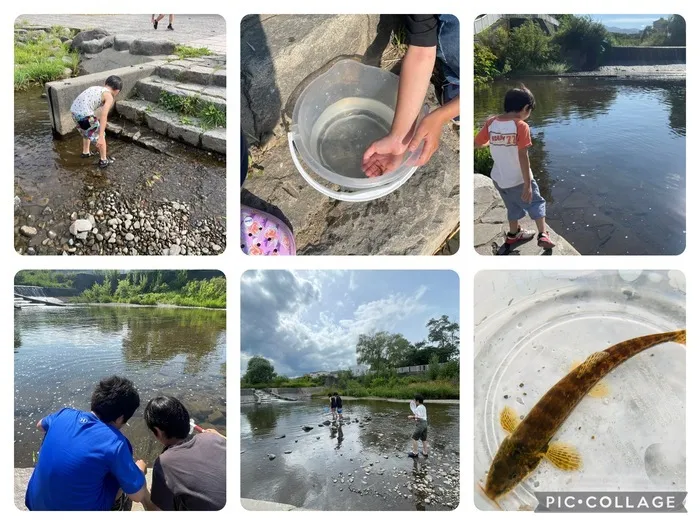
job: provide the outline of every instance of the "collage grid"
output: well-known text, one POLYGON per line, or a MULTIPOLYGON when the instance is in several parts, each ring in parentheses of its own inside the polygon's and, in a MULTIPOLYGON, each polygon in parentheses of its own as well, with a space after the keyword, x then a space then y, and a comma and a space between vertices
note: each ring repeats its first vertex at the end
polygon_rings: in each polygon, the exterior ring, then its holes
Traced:
MULTIPOLYGON (((496 303, 493 295, 498 293, 496 286, 504 286, 503 290, 510 290, 509 286, 516 286, 521 294, 522 283, 514 285, 506 281, 517 281, 518 272, 524 276, 527 272, 548 274, 553 281, 567 278, 561 276, 569 272, 584 274, 593 270, 612 274, 621 273, 623 281, 628 282, 623 272, 650 271, 653 275, 647 279, 651 282, 657 282, 657 275, 663 275, 665 280, 667 275, 674 275, 667 280, 675 282, 672 292, 675 293, 682 288, 683 304, 689 291, 692 298, 693 292, 696 288, 691 265, 697 250, 691 239, 686 248, 677 249, 678 245, 672 243, 664 246, 661 252, 654 252, 642 251, 635 255, 623 255, 619 253, 610 253, 599 256, 569 257, 553 259, 537 259, 533 257, 521 257, 517 259, 505 259, 491 258, 477 253, 478 249, 473 248, 483 244, 490 245, 491 237, 482 242, 481 236, 477 239, 477 235, 482 235, 476 227, 459 228, 458 241, 461 246, 455 255, 426 257, 418 256, 418 253, 434 253, 444 250, 449 251, 445 242, 448 238, 452 239, 456 228, 448 220, 433 225, 433 230, 439 232, 439 240, 432 239, 426 243, 429 247, 414 248, 415 246, 407 248, 403 243, 408 241, 400 234, 389 235, 374 232, 378 237, 378 242, 362 242, 360 227, 363 223, 350 221, 346 227, 339 230, 340 234, 347 236, 347 242, 343 243, 341 238, 339 244, 345 252, 335 252, 329 241, 329 233, 317 228, 313 220, 317 220, 320 215, 316 214, 310 222, 302 224, 301 229, 294 229, 296 240, 297 257, 252 257, 244 254, 240 249, 238 239, 238 225, 237 220, 232 230, 225 220, 220 224, 227 224, 221 227, 220 235, 207 240, 207 247, 219 243, 226 249, 219 255, 204 258, 203 255, 178 257, 151 256, 141 253, 124 258, 111 256, 90 256, 74 257, 70 259, 61 256, 33 257, 29 258, 25 255, 13 254, 8 253, 3 280, 6 284, 8 296, 9 294, 10 278, 16 279, 18 272, 29 270, 64 270, 87 271, 98 270, 102 271, 109 270, 124 271, 122 270, 145 271, 190 270, 188 271, 211 270, 223 272, 226 278, 225 337, 225 352, 224 363, 230 361, 224 369, 225 381, 225 405, 232 407, 231 416, 225 424, 225 433, 229 436, 233 436, 233 446, 228 446, 228 453, 226 459, 226 467, 228 482, 226 487, 227 503, 226 508, 213 518, 234 519, 252 517, 257 518, 258 516, 245 511, 240 502, 242 490, 249 482, 241 478, 243 461, 245 461, 245 450, 240 451, 243 416, 238 417, 242 393, 240 382, 245 372, 240 355, 245 328, 242 324, 245 297, 242 290, 242 280, 247 272, 252 270, 271 271, 290 271, 299 274, 304 272, 321 271, 332 272, 338 270, 345 270, 357 272, 375 270, 403 270, 456 272, 459 282, 459 297, 456 317, 461 327, 461 337, 460 354, 465 358, 462 362, 459 377, 459 390, 463 393, 460 397, 462 401, 461 405, 457 405, 459 414, 458 418, 459 452, 461 467, 459 478, 459 486, 460 502, 457 508, 446 515, 447 520, 458 520, 464 518, 467 514, 472 515, 477 519, 481 516, 485 516, 479 509, 476 492, 477 482, 480 480, 474 479, 475 463, 478 459, 478 453, 475 449, 480 445, 475 435, 475 428, 477 424, 481 425, 483 422, 474 418, 478 415, 473 402, 472 392, 476 392, 476 383, 485 381, 479 374, 478 366, 471 366, 472 359, 476 354, 476 345, 481 341, 478 337, 485 337, 483 332, 478 332, 475 326, 479 321, 480 316, 496 303), (484 292, 483 283, 490 278, 494 283, 493 293, 484 292), (347 253, 348 248, 363 250, 370 250, 371 256, 364 256, 368 252, 347 253), (381 251, 381 246, 384 242, 392 248, 386 251, 381 251), (501 280, 495 274, 507 275, 509 279, 501 280), (408 256, 398 255, 403 249, 405 253, 417 254, 408 256), (680 277, 674 272, 680 272, 685 275, 680 277), (227 243, 232 237, 235 241, 227 243), (665 252, 673 255, 664 256, 665 252), (303 255, 304 251, 310 255, 303 255), (317 243, 315 248, 313 242, 317 243)), ((246 51, 245 46, 256 49, 257 43, 246 42, 241 36, 245 28, 245 16, 250 14, 252 10, 260 10, 266 13, 296 13, 300 15, 311 13, 342 13, 348 15, 366 12, 375 13, 384 9, 388 12, 393 12, 397 10, 397 6, 386 3, 379 5, 360 0, 351 6, 329 6, 321 2, 302 2, 293 6, 287 5, 274 1, 269 2, 263 6, 254 7, 238 4, 232 4, 228 6, 209 6, 213 8, 203 12, 211 11, 221 15, 225 18, 225 50, 227 55, 233 57, 230 62, 227 75, 228 82, 224 90, 226 95, 233 103, 226 113, 223 128, 236 131, 227 135, 233 140, 225 149, 224 158, 229 157, 234 162, 226 162, 223 172, 226 176, 226 180, 223 186, 215 180, 220 173, 215 174, 212 179, 212 184, 208 191, 212 191, 212 199, 216 205, 220 204, 225 206, 225 210, 219 214, 221 218, 241 217, 245 210, 242 206, 250 206, 254 204, 260 204, 262 194, 258 193, 259 200, 255 201, 256 195, 250 192, 256 190, 260 192, 266 191, 261 182, 263 173, 257 173, 257 180, 255 170, 258 165, 264 170, 265 167, 260 165, 255 155, 248 156, 249 169, 247 171, 249 179, 245 184, 239 183, 237 158, 244 158, 243 143, 238 140, 238 130, 246 125, 246 111, 245 104, 250 110, 250 102, 245 93, 241 92, 243 82, 238 81, 240 69, 246 67, 239 57, 244 57, 246 51), (251 171, 250 164, 254 167, 251 171)), ((440 162, 445 163, 444 172, 449 173, 454 166, 450 166, 449 162, 456 163, 460 167, 456 172, 457 181, 449 180, 445 184, 454 183, 455 187, 446 188, 450 197, 456 195, 456 199, 449 201, 450 211, 452 215, 458 214, 460 224, 462 219, 466 220, 475 219, 475 205, 476 193, 481 189, 472 184, 472 174, 468 168, 474 164, 473 150, 477 156, 479 151, 471 149, 469 143, 469 137, 463 138, 456 134, 456 138, 447 132, 443 132, 440 140, 450 148, 450 155, 444 156, 443 150, 435 154, 435 159, 440 162)), ((478 12, 479 7, 474 5, 449 5, 449 2, 439 2, 431 8, 438 8, 442 7, 448 12, 452 12, 461 22, 459 53, 461 57, 461 67, 467 71, 467 86, 469 86, 475 69, 475 61, 472 43, 474 39, 472 21, 481 16, 478 12)), ((639 2, 632 7, 621 2, 593 2, 586 5, 585 11, 609 13, 639 13, 654 12, 658 11, 658 5, 651 2, 639 2)), ((467 122, 475 121, 475 111, 479 113, 479 118, 483 117, 490 113, 494 105, 491 101, 478 100, 472 89, 467 89, 465 99, 460 101, 460 106, 463 110, 461 116, 466 118, 467 122)), ((689 494, 687 505, 689 514, 693 512, 692 504, 693 490, 697 487, 695 481, 698 477, 693 474, 697 471, 698 457, 697 453, 691 445, 686 451, 685 462, 682 467, 685 484, 685 489, 689 494)), ((14 384, 17 380, 17 371, 15 370, 14 381, 7 379, 5 389, 3 412, 9 415, 13 409, 16 420, 18 411, 15 396, 19 386, 14 384)), ((17 434, 8 431, 3 454, 3 461, 5 465, 15 464, 16 460, 17 434)), ((402 214, 406 214, 405 221, 408 226, 416 228, 422 228, 426 231, 430 231, 430 226, 423 223, 432 218, 429 213, 418 212, 411 217, 408 209, 400 210, 402 214)), ((563 12, 572 12, 573 6, 564 6, 548 1, 542 1, 527 7, 527 11, 548 12, 552 13, 563 12)), ((677 313, 659 310, 660 317, 651 320, 645 319, 641 324, 648 321, 647 326, 670 326, 670 321, 680 319, 677 313)), ((259 208, 270 211, 278 205, 282 208, 289 206, 288 196, 284 195, 278 203, 274 199, 274 192, 264 194, 268 197, 259 208)), ((686 413, 689 414, 694 400, 697 399, 697 388, 692 381, 687 381, 687 391, 683 385, 686 402, 686 413)), ((666 8, 675 13, 681 13, 692 25, 693 15, 683 2, 671 2, 666 8)), ((204 46, 220 46, 221 42, 216 38, 202 38, 191 38, 191 44, 195 47, 204 46)), ((413 11, 422 12, 426 10, 426 6, 418 2, 408 0, 398 9, 403 12, 413 11)), ((14 503, 10 501, 10 494, 14 492, 9 475, 3 476, 2 487, 3 491, 6 495, 6 505, 14 507, 14 503)), ((266 103, 274 105, 274 97, 270 98, 267 93, 260 91, 261 97, 260 108, 254 108, 262 112, 255 115, 256 119, 261 115, 266 115, 265 111, 271 108, 265 108, 266 103)), ((553 158, 544 158, 541 152, 531 152, 533 159, 533 168, 536 161, 539 166, 545 166, 558 161, 553 158)), ((140 12, 144 6, 134 2, 125 1, 119 7, 119 12, 140 12)), ((514 12, 523 11, 523 6, 515 2, 506 1, 500 4, 499 9, 514 12)), ((691 353, 685 358, 684 354, 680 354, 685 361, 684 371, 688 369, 692 370, 698 366, 698 358, 691 353)), ((571 341, 581 342, 584 346, 594 348, 591 344, 586 344, 586 334, 577 332, 578 327, 569 334, 571 341)), ((10 129, 11 119, 6 119, 3 135, 9 145, 18 128, 10 129)), ((347 507, 328 510, 331 518, 340 520, 351 519, 350 515, 333 512, 337 510, 360 510, 347 507)), ((685 186, 685 194, 692 195, 698 192, 697 183, 692 177, 688 177, 685 186)), ((446 189, 436 184, 429 187, 420 189, 426 194, 420 194, 431 204, 429 192, 443 191, 446 189)), ((29 522, 39 518, 32 518, 32 513, 24 512, 17 512, 12 516, 20 522, 29 522)), ((697 113, 697 102, 689 97, 684 111, 692 116, 697 113)), ((557 103, 544 98, 536 110, 549 109, 554 113, 561 111, 560 107, 551 108, 547 105, 557 103)), ((8 342, 11 329, 15 323, 10 321, 9 308, 8 304, 3 326, 6 330, 8 342)), ((184 3, 175 1, 169 6, 181 12, 187 12, 192 11, 193 6, 189 6, 184 3)), ((688 418, 682 422, 687 436, 691 436, 695 426, 693 418, 688 418)), ((14 57, 9 51, 9 42, 3 57, 6 69, 13 65, 14 57)), ((687 37, 687 46, 693 49, 697 49, 697 36, 690 30, 687 37)), ((6 156, 6 167, 8 172, 16 170, 17 155, 13 156, 14 160, 10 162, 9 150, 6 156)), ((687 303, 687 310, 683 307, 687 319, 692 321, 695 312, 693 300, 687 303)), ((556 209, 557 216, 552 220, 558 230, 561 230, 560 226, 566 224, 566 220, 562 218, 561 211, 556 209)), ((334 27, 329 36, 341 40, 340 30, 354 31, 351 28, 334 27)), ((50 12, 56 10, 55 6, 47 5, 36 5, 35 12, 50 12)), ((691 154, 687 159, 687 167, 685 162, 681 163, 686 168, 686 172, 692 173, 695 161, 691 154)), ((336 220, 342 217, 342 213, 330 208, 318 209, 329 214, 336 220)), ((290 219, 304 216, 304 210, 295 210, 292 205, 288 214, 290 219)), ((553 128, 546 128, 545 139, 555 141, 557 130, 553 128)), ((638 335, 639 330, 616 329, 616 333, 622 334, 629 332, 629 337, 634 337, 638 335)), ((504 520, 508 518, 501 513, 492 513, 487 515, 489 519, 498 520, 504 520)), ((280 114, 285 111, 290 113, 294 108, 284 107, 277 107, 269 113, 280 114)), ((532 513, 519 513, 518 518, 522 517, 526 520, 532 520, 540 518, 532 513)), ((158 170, 140 163, 139 170, 147 171, 152 174, 157 174, 158 170)), ((656 118, 651 112, 644 112, 645 106, 640 106, 641 118, 656 118)), ((8 81, 1 89, 6 90, 2 95, 8 101, 11 95, 8 81)), ((575 521, 587 519, 585 515, 570 514, 566 517, 575 521)), ((12 364, 8 356, 6 363, 6 371, 15 369, 16 354, 12 364)), ((685 217, 691 217, 688 223, 693 224, 692 218, 697 214, 691 205, 685 217)), ((657 140, 656 136, 640 134, 640 137, 633 140, 657 140)), ((303 520, 308 521, 308 517, 296 517, 292 514, 286 517, 292 522, 303 520)), ((533 129, 546 127, 548 117, 544 117, 543 121, 533 125, 533 129)), ((586 294, 586 286, 596 287, 586 280, 584 275, 581 282, 584 288, 582 294, 586 294)), ((688 118, 688 125, 691 135, 695 132, 694 119, 688 118)), ((382 212, 380 220, 386 220, 388 214, 397 213, 395 209, 382 212)), ((403 200, 396 205, 406 208, 416 203, 403 200)), ((9 17, 15 19, 20 17, 22 13, 12 13, 6 16, 9 29, 9 17)), ((276 514, 260 514, 263 520, 275 519, 276 514)), ((648 240, 646 246, 653 246, 659 238, 653 236, 648 240)), ((588 238, 579 229, 581 243, 586 244, 588 238)), ((661 226, 654 224, 649 226, 653 231, 662 232, 661 226)), ((567 332, 564 328, 559 337, 562 342, 566 341, 567 332)), ((9 223, 11 213, 7 205, 5 215, 5 221, 9 223)), ((303 63, 304 56, 292 56, 291 60, 295 60, 299 63, 303 63)), ((590 91, 590 86, 582 85, 577 93, 590 91)), ((502 93, 495 89, 489 93, 496 97, 502 97, 502 93)), ((404 512, 400 517, 409 521, 419 519, 410 517, 404 512)), ((298 188, 285 188, 286 194, 298 192, 298 188)), ((685 112, 683 118, 683 140, 686 133, 685 112)), ((10 242, 9 234, 5 234, 4 243, 8 247, 10 242)), ((666 187, 675 183, 672 179, 664 179, 666 187)), ((636 119, 635 110, 630 110, 630 119, 636 119)), ((672 214, 672 210, 663 210, 664 217, 672 214)), ((659 187, 652 180, 647 183, 656 189, 659 187)), ((579 114, 584 114, 588 108, 578 108, 579 114)), ((533 135, 533 143, 544 136, 533 135)), ((196 176, 196 173, 185 174, 183 181, 188 177, 196 176)), ((277 157, 272 157, 270 167, 277 161, 277 157)), ((615 93, 613 97, 624 98, 623 94, 615 93)), ((294 90, 293 88, 284 87, 290 91, 286 95, 291 95, 294 90)), ((673 100, 665 100, 664 105, 673 104, 673 100)), ((639 166, 634 159, 629 159, 629 163, 639 166)), ((587 128, 585 133, 596 133, 595 129, 591 130, 587 128)), ((559 236, 552 235, 552 240, 559 241, 559 236)), ((295 172, 299 170, 299 166, 291 165, 295 172)), ((556 94, 546 93, 546 97, 555 97, 556 94)), ((499 232, 507 227, 500 223, 499 232)), ((595 459, 605 463, 604 456, 595 459)), ((644 97, 636 93, 631 96, 632 101, 636 96, 644 97)), ((322 191, 320 190, 312 190, 307 186, 304 191, 322 191)), ((666 289, 662 292, 655 289, 654 293, 667 293, 666 289)), ((603 108, 603 112, 613 110, 609 107, 603 108)), ((613 188, 612 192, 623 191, 619 188, 613 188)), ((695 60, 691 52, 691 67, 695 60)), ((681 196, 683 203, 687 202, 685 195, 681 196)), ((612 519, 612 516, 606 515, 602 519, 612 519)), ((215 70, 219 66, 207 64, 215 70)), ((218 212, 212 208, 212 217, 218 212)), ((216 230, 212 221, 210 230, 216 230)), ((642 156, 643 146, 637 153, 642 156)), ((685 224, 681 235, 685 237, 685 224)), ((586 249, 596 250, 588 244, 586 249)), ((282 39, 279 43, 275 40, 274 45, 281 45, 282 39)), ((190 120, 186 119, 184 124, 191 124, 190 120)), ((297 202, 298 194, 291 202, 297 202)), ((527 247, 523 249, 523 255, 526 255, 527 247)), ((673 227, 672 223, 668 223, 664 226, 673 227)), ((186 519, 174 517, 175 521, 186 519)), ((619 198, 623 199, 624 195, 618 193, 619 198)), ((65 7, 61 11, 72 11, 65 7)), ((642 521, 652 518, 641 517, 642 521)), ((685 101, 685 87, 682 97, 685 101)), ((13 144, 18 147, 17 138, 13 144)), ((15 249, 17 246, 17 239, 15 235, 15 249)), ((383 510, 378 507, 370 510, 383 510)), ((256 87, 262 89, 263 83, 256 87)), ((643 229, 648 230, 645 222, 643 229)), ((282 139, 286 142, 287 138, 285 135, 282 139)), ((283 128, 276 128, 276 133, 283 128)), ((605 281, 612 286, 612 281, 605 281)), ((303 199, 308 198, 304 192, 303 199)), ((285 154, 289 153, 288 145, 285 154)), ((615 154, 619 157, 619 149, 615 154)), ((343 206, 347 203, 342 203, 338 208, 343 206)), ((201 136, 198 143, 202 144, 201 136)), ((16 229, 20 226, 15 222, 16 229)), ((175 24, 177 29, 177 14, 175 24)), ((273 127, 278 124, 275 120, 273 127)), ((670 400, 672 396, 667 392, 670 400)), ((374 229, 379 227, 373 224, 374 229)), ((61 184, 66 179, 61 179, 61 184)), ((334 53, 331 49, 328 53, 334 53)), ((534 90, 536 97, 538 92, 534 90)), ((606 96, 605 92, 600 96, 606 96)), ((425 234, 421 238, 426 239, 425 234)), ((69 339, 65 339, 67 345, 69 339)), ((689 373, 686 377, 692 377, 689 373)), ((42 388, 49 385, 41 385, 42 388)), ((142 398, 142 404, 146 401, 142 398)), ((482 413, 481 418, 486 417, 482 413)), ((293 472, 288 476, 294 476, 293 472)), ((566 486, 563 490, 569 490, 566 486)), ((378 517, 372 514, 372 518, 378 517)), ((125 181, 126 185, 131 182, 125 181)), ((256 120, 254 124, 260 123, 256 120)), ((666 138, 659 138, 660 141, 666 138)), ((536 227, 533 221, 533 228, 536 227)), ((16 291, 12 290, 15 296, 16 291)), ((286 158, 283 162, 288 162, 286 158)), ((273 171, 273 166, 269 171, 273 171)), ((428 405, 429 410, 432 405, 428 405)), ((353 203, 348 206, 356 205, 353 203)), ((576 97, 575 93, 572 98, 576 97)), ((673 96, 672 92, 669 96, 673 96)), ((15 346, 17 352, 16 341, 15 346)), ((283 340, 280 344, 284 344, 283 340)), ((10 511, 14 512, 14 508, 10 511)), ((62 517, 58 519, 66 519, 62 517)))

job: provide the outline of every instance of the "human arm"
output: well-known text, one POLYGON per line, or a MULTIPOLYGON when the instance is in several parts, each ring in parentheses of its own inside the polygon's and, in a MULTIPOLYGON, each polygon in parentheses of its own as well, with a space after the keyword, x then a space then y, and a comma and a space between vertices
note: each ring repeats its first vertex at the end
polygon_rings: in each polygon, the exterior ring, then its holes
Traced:
POLYGON ((137 503, 141 503, 146 511, 157 511, 161 510, 158 506, 153 503, 145 481, 143 485, 137 492, 133 493, 127 493, 127 497, 133 501, 137 503))
MULTIPOLYGON (((420 111, 428 89, 436 55, 436 46, 428 47, 410 46, 402 62, 396 108, 390 132, 387 136, 371 144, 364 154, 362 161, 362 168, 366 175, 370 177, 378 176, 396 169, 403 160, 403 156, 411 143, 413 136, 415 120, 420 111)), ((435 136, 435 130, 442 126, 440 119, 447 117, 446 113, 436 110, 434 117, 427 116, 416 131, 420 131, 424 137, 430 131, 431 136, 435 136)), ((420 140, 414 146, 414 150, 419 146, 420 140)))
POLYGON ((220 433, 216 430, 212 428, 208 429, 204 429, 203 432, 205 433, 209 433, 217 435, 225 439, 226 439, 226 436, 220 433))
POLYGON ((476 149, 485 147, 490 145, 490 136, 489 127, 495 118, 496 117, 489 117, 486 121, 478 133, 475 134, 474 139, 474 147, 476 149))
POLYGON ((408 148, 411 153, 415 152, 424 140, 424 145, 420 156, 414 165, 421 166, 428 162, 428 161, 437 150, 444 125, 460 115, 459 99, 459 95, 448 103, 435 110, 425 117, 420 123, 408 148))
POLYGON ((111 455, 110 472, 116 479, 120 487, 127 497, 133 501, 142 504, 146 510, 161 510, 155 506, 151 500, 151 495, 148 489, 145 475, 146 465, 142 460, 134 461, 130 444, 124 438, 111 455))
POLYGON ((530 175, 531 171, 528 149, 532 144, 530 134, 529 126, 524 121, 518 121, 517 126, 517 134, 516 141, 518 149, 518 158, 524 185, 523 184, 522 200, 527 203, 532 202, 532 188, 530 175))
POLYGON ((103 104, 102 108, 100 112, 99 120, 100 128, 99 126, 100 133, 98 143, 105 141, 105 136, 108 117, 109 112, 114 102, 114 99, 112 94, 106 91, 103 95, 103 104))

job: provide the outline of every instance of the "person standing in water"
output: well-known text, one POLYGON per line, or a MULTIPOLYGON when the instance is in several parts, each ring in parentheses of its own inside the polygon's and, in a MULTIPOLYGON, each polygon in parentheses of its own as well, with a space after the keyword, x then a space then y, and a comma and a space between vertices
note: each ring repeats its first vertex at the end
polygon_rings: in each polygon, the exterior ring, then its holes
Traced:
POLYGON ((421 440, 423 445, 423 449, 422 453, 424 457, 428 457, 428 443, 427 438, 428 432, 427 411, 424 402, 423 395, 417 394, 413 398, 417 407, 413 410, 413 414, 408 416, 408 420, 412 419, 416 422, 416 426, 412 436, 412 452, 407 455, 413 459, 418 457, 418 440, 421 440))
POLYGON ((112 75, 106 78, 104 86, 93 86, 86 89, 73 101, 70 110, 77 129, 82 136, 82 158, 90 158, 93 154, 90 150, 91 143, 96 145, 100 156, 99 167, 104 169, 114 161, 107 156, 107 146, 105 134, 107 124, 108 114, 114 103, 116 97, 122 89, 122 81, 120 77, 112 75))
POLYGON ((333 421, 335 421, 337 416, 337 411, 335 394, 333 394, 329 396, 330 404, 330 409, 332 416, 333 421))
POLYGON ((376 177, 395 170, 402 162, 407 151, 414 152, 424 143, 423 150, 415 165, 420 166, 426 164, 438 148, 443 126, 451 121, 459 125, 459 21, 454 15, 406 15, 404 19, 407 36, 408 48, 401 65, 398 96, 395 114, 389 135, 371 144, 362 157, 362 169, 368 177, 376 177), (430 113, 421 121, 414 133, 414 123, 422 108, 436 65, 441 79, 441 106, 430 113))
MULTIPOLYGON (((152 14, 151 19, 151 23, 152 23, 155 30, 159 29, 158 28, 158 24, 165 16, 165 14, 159 14, 157 18, 154 14, 152 14)), ((169 23, 167 27, 168 30, 174 30, 173 25, 172 25, 174 21, 174 15, 170 13, 169 18, 169 23)))
POLYGON ((343 416, 342 414, 343 410, 342 400, 340 396, 336 391, 334 394, 336 409, 338 415, 338 419, 342 422, 343 416))

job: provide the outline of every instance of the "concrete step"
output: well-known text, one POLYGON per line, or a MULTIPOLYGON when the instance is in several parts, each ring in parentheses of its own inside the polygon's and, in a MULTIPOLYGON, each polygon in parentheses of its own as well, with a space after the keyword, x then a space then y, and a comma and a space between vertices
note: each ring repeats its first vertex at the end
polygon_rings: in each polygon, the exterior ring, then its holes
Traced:
POLYGON ((225 64, 216 66, 202 65, 198 64, 194 65, 186 60, 177 60, 179 61, 169 62, 157 68, 156 74, 161 77, 170 80, 193 84, 198 84, 206 86, 218 86, 224 88, 226 87, 226 71, 225 64))
POLYGON ((280 122, 281 116, 291 97, 302 81, 337 57, 345 55, 368 55, 375 47, 380 48, 388 43, 388 34, 385 42, 378 38, 379 15, 250 15, 243 18, 241 25, 241 114, 243 130, 249 138, 266 139, 280 122))
POLYGON ((158 76, 152 76, 138 81, 135 87, 136 94, 145 100, 154 103, 158 103, 163 92, 182 97, 197 96, 205 103, 211 103, 221 111, 226 111, 226 88, 218 86, 208 86, 197 84, 176 81, 158 76))
POLYGON ((200 120, 194 117, 185 117, 159 107, 155 103, 138 99, 131 99, 124 101, 117 101, 116 110, 119 115, 138 124, 146 125, 150 129, 160 134, 190 145, 196 147, 219 153, 226 154, 226 128, 205 129, 202 125, 200 120))

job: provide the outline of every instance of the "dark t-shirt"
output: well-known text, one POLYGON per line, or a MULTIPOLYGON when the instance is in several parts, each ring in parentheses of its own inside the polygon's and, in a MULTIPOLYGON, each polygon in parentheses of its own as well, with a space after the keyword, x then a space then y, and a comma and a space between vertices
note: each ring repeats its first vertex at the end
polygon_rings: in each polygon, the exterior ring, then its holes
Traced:
POLYGON ((336 406, 337 408, 341 408, 343 407, 342 402, 342 400, 340 396, 336 396, 335 400, 336 402, 336 406))
POLYGON ((333 396, 331 396, 330 400, 330 404, 331 408, 336 408, 337 406, 336 402, 336 398, 333 396))
POLYGON ((163 452, 154 463, 151 496, 153 503, 163 510, 220 510, 226 505, 226 439, 213 433, 199 433, 188 441, 172 447, 163 452))
POLYGON ((408 45, 423 47, 430 47, 437 46, 438 42, 439 15, 405 15, 405 24, 407 35, 408 45))

